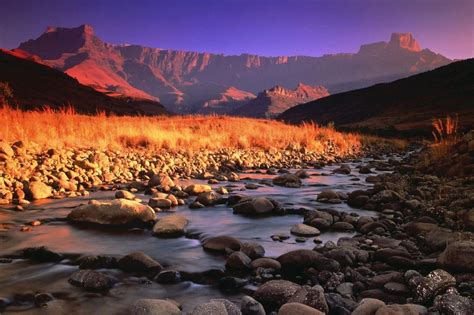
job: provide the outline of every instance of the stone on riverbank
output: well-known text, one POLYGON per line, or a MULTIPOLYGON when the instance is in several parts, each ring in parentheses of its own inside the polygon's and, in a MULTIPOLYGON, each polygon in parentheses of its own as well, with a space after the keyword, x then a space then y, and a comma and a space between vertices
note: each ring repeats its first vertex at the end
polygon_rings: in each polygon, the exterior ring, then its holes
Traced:
POLYGON ((135 252, 125 256, 118 261, 118 265, 120 269, 126 272, 135 273, 145 274, 152 273, 158 273, 162 268, 161 264, 149 256, 142 252, 135 252))
POLYGON ((166 237, 177 237, 181 236, 185 234, 185 229, 189 222, 185 216, 177 214, 166 216, 159 219, 157 223, 153 227, 153 233, 155 236, 166 237))
POLYGON ((92 201, 88 204, 79 206, 70 212, 67 217, 69 221, 74 222, 91 223, 95 224, 119 226, 123 225, 130 226, 140 226, 156 220, 156 215, 152 208, 134 201, 123 199, 116 199, 111 201, 92 201))
POLYGON ((301 180, 298 176, 291 174, 284 174, 273 178, 272 183, 279 186, 283 186, 293 188, 297 188, 301 187, 302 184, 301 180))
POLYGON ((278 315, 323 315, 326 314, 316 309, 301 303, 290 302, 292 303, 287 303, 282 306, 278 311, 278 315))
POLYGON ((272 280, 267 282, 259 287, 254 294, 254 298, 258 301, 264 306, 267 311, 278 310, 283 304, 287 303, 290 298, 301 288, 298 284, 289 281, 283 280, 272 280))
POLYGON ((73 285, 81 288, 87 291, 100 292, 105 292, 109 290, 114 285, 114 281, 106 275, 102 273, 97 271, 84 269, 85 270, 80 270, 74 273, 69 279, 69 283, 73 285))
POLYGON ((34 181, 29 183, 26 189, 26 198, 29 200, 35 200, 44 199, 48 198, 52 196, 52 188, 44 183, 40 181, 34 181))
POLYGON ((440 255, 438 258, 438 263, 442 266, 446 268, 455 270, 460 271, 470 272, 474 271, 474 241, 458 241, 449 244, 446 248, 440 255))
POLYGON ((320 235, 320 231, 316 228, 305 224, 297 224, 292 226, 290 231, 292 235, 293 234, 299 236, 310 237, 320 235))
POLYGON ((178 306, 174 303, 168 300, 158 299, 140 299, 135 301, 129 309, 127 314, 136 315, 178 315, 182 314, 178 306))
POLYGON ((206 250, 214 251, 219 252, 226 252, 226 250, 239 251, 242 245, 242 244, 239 240, 233 237, 227 236, 216 236, 218 237, 213 237, 206 239, 203 243, 203 248, 206 250))

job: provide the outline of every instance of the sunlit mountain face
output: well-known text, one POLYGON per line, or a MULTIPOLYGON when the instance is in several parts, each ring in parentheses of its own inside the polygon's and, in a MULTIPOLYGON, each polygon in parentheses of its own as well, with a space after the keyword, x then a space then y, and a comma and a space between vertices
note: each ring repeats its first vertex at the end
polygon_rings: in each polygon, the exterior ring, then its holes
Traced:
MULTIPOLYGON (((36 39, 20 44, 19 49, 38 56, 46 63, 69 74, 80 82, 111 94, 159 100, 170 109, 176 112, 202 112, 201 107, 207 102, 211 101, 228 88, 232 87, 250 95, 255 94, 277 85, 292 89, 299 83, 324 86, 330 93, 334 93, 388 81, 448 64, 451 60, 428 49, 422 49, 410 33, 393 33, 389 41, 362 45, 357 53, 346 53, 327 55, 321 57, 295 56, 266 57, 255 55, 224 55, 152 48, 135 45, 112 45, 104 42, 95 34, 91 26, 83 25, 76 28, 49 27, 46 32, 36 39)), ((228 101, 235 103, 233 98, 229 96, 228 101)), ((227 106, 233 110, 236 106, 227 106)))

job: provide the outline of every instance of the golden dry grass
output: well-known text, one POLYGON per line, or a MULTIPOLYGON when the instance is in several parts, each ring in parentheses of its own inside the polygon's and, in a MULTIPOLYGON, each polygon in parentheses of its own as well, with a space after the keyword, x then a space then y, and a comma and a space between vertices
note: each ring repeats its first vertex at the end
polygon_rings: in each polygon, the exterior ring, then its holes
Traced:
POLYGON ((316 152, 322 152, 328 148, 329 142, 335 145, 338 155, 342 155, 360 147, 360 135, 336 132, 333 128, 324 128, 311 124, 294 126, 275 121, 221 116, 195 116, 149 117, 109 116, 102 114, 94 116, 80 115, 69 109, 54 111, 47 108, 41 111, 23 111, 3 106, 0 110, 0 139, 12 142, 21 140, 28 144, 36 143, 41 149, 72 147, 84 147, 102 149, 123 149, 137 147, 143 147, 154 149, 186 150, 190 151, 203 149, 238 148, 284 149, 290 146, 298 148, 303 147, 316 152))

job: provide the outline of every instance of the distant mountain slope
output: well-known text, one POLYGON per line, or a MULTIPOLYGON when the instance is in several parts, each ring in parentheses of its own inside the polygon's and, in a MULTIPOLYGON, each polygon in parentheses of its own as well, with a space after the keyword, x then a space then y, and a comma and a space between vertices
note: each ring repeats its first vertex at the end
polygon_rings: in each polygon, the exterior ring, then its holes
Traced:
POLYGON ((133 100, 126 98, 117 98, 111 97, 97 91, 90 87, 80 84, 77 80, 62 72, 42 64, 38 57, 29 55, 21 51, 10 51, 0 50, 0 82, 7 82, 12 87, 15 100, 17 104, 11 104, 18 106, 23 109, 33 109, 42 107, 46 105, 55 108, 63 107, 71 105, 78 113, 95 113, 98 111, 104 111, 108 113, 125 114, 167 114, 167 112, 161 104, 157 102, 148 100, 133 100))
POLYGON ((193 112, 203 114, 228 114, 239 108, 250 100, 255 98, 256 96, 250 92, 242 91, 233 87, 229 87, 214 97, 199 104, 190 110, 193 112))
POLYGON ((294 106, 324 97, 329 95, 327 89, 321 86, 312 87, 299 83, 294 90, 283 88, 285 87, 277 86, 259 93, 257 97, 241 107, 236 109, 231 113, 234 115, 264 118, 274 118, 286 110, 294 106))
POLYGON ((334 122, 338 127, 366 128, 374 130, 380 130, 406 132, 416 131, 427 132, 431 129, 431 122, 432 118, 458 114, 461 126, 466 128, 474 126, 474 59, 470 59, 452 63, 434 70, 412 76, 389 83, 379 84, 366 88, 333 95, 311 102, 294 107, 281 114, 278 118, 293 123, 299 123, 305 121, 312 121, 323 124, 334 122))
POLYGON ((50 65, 67 73, 76 78, 82 83, 102 91, 150 99, 157 98, 170 109, 185 112, 196 104, 215 99, 216 95, 222 92, 222 87, 232 87, 255 94, 271 86, 294 86, 300 82, 309 85, 323 85, 332 93, 363 87, 372 84, 400 78, 448 64, 452 60, 421 47, 411 34, 399 33, 392 34, 390 41, 363 45, 357 53, 350 53, 327 55, 320 57, 294 56, 265 57, 246 54, 231 56, 216 54, 149 48, 137 45, 112 45, 104 42, 94 34, 92 27, 85 25, 75 28, 62 28, 50 27, 39 38, 22 43, 19 48, 39 56, 50 65))

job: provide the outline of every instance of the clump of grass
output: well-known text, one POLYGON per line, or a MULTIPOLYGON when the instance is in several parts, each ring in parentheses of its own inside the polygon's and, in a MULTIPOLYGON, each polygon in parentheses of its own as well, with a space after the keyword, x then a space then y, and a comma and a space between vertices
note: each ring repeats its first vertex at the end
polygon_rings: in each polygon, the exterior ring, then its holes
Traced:
POLYGON ((433 135, 435 143, 448 142, 456 142, 457 138, 458 123, 459 121, 457 113, 454 118, 448 115, 445 119, 439 118, 433 119, 432 125, 433 127, 432 135, 433 135))
POLYGON ((334 148, 336 155, 342 156, 356 152, 361 148, 360 136, 352 133, 341 133, 331 128, 324 128, 314 124, 304 124, 300 126, 294 126, 271 120, 218 116, 175 116, 171 117, 149 116, 108 116, 101 112, 93 116, 77 114, 71 107, 59 110, 48 108, 35 111, 23 111, 4 106, 0 108, 0 139, 12 142, 21 140, 27 144, 35 143, 40 149, 78 147, 102 149, 124 149, 139 148, 195 151, 203 149, 217 150, 223 148, 239 148, 243 149, 256 148, 266 150, 272 149, 303 148, 324 154, 330 148, 334 148))

